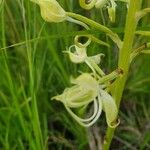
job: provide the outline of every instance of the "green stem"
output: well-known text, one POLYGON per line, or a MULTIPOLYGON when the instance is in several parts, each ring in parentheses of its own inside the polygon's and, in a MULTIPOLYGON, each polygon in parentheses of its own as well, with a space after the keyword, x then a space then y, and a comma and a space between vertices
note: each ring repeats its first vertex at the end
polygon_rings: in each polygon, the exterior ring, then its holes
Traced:
POLYGON ((96 29, 100 31, 102 31, 108 34, 109 37, 116 43, 119 48, 123 47, 122 46, 122 42, 116 33, 115 33, 108 28, 96 22, 81 15, 75 13, 67 12, 66 11, 66 15, 70 17, 74 18, 85 23, 90 26, 95 28, 96 29))
POLYGON ((81 37, 85 37, 89 39, 90 39, 90 41, 93 41, 101 45, 103 45, 107 47, 109 47, 111 46, 107 43, 98 39, 98 38, 90 34, 80 34, 82 35, 77 35, 74 40, 76 45, 77 45, 77 46, 82 48, 83 47, 87 47, 90 43, 91 42, 88 42, 88 40, 85 44, 81 44, 80 42, 78 42, 81 37), (88 45, 86 43, 89 43, 88 45))
MULTIPOLYGON (((139 10, 140 6, 140 1, 138 0, 132 0, 130 1, 129 10, 127 16, 126 22, 125 31, 124 39, 122 48, 119 53, 119 56, 118 67, 122 69, 124 72, 123 76, 117 79, 112 89, 112 94, 116 101, 116 103, 119 109, 121 99, 123 92, 127 77, 130 65, 130 56, 133 43, 134 39, 134 35, 137 25, 136 17, 136 12, 139 10)), ((106 133, 105 140, 103 148, 103 150, 109 150, 110 148, 111 143, 115 130, 115 128, 113 129, 109 127, 108 126, 106 133)))

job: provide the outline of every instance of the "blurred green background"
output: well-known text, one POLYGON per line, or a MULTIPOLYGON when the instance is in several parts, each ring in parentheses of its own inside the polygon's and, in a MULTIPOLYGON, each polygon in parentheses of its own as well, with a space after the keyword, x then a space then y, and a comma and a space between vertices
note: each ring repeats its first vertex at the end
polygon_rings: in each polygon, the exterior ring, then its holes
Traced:
MULTIPOLYGON (((79 75, 79 71, 88 71, 85 65, 75 65, 69 61, 68 56, 62 52, 72 44, 75 35, 82 33, 84 29, 77 25, 68 22, 64 22, 57 24, 44 22, 41 17, 39 7, 28 0, 0 0, 0 150, 47 150, 96 150, 96 146, 100 149, 106 129, 104 113, 95 125, 89 128, 84 128, 77 124, 69 115, 62 104, 56 101, 51 101, 51 97, 61 93, 65 87, 70 86, 69 80, 71 75, 75 76, 79 75)), ((146 150, 150 149, 150 55, 141 55, 135 59, 131 66, 129 76, 121 103, 120 117, 121 123, 115 133, 111 148, 113 150, 146 150)), ((106 9, 86 11, 80 8, 78 1, 72 0, 59 0, 60 4, 65 10, 81 14, 99 22, 109 27, 114 31, 118 33, 121 38, 123 38, 123 34, 127 9, 124 3, 118 2, 117 10, 116 23, 110 23, 106 9)), ((89 31, 108 43, 112 46, 109 48, 92 43, 88 49, 89 55, 100 53, 106 54, 102 61, 101 66, 106 73, 113 71, 117 66, 118 51, 115 45, 110 41, 106 35, 92 29, 89 31)), ((146 15, 138 24, 138 28, 142 30, 150 30, 150 16, 146 15)), ((136 36, 134 44, 135 49, 150 40, 150 38, 146 37, 136 36)), ((143 0, 142 8, 150 7, 150 0, 143 0)))

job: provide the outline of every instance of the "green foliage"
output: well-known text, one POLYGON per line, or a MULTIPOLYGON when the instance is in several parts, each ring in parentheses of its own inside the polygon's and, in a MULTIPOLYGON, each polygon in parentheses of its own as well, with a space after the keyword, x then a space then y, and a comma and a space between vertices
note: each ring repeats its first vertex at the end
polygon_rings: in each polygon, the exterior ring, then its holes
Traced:
MULTIPOLYGON (((90 147, 97 138, 96 133, 97 129, 97 125, 88 129, 79 126, 68 114, 65 110, 62 104, 49 100, 55 95, 60 94, 65 87, 69 85, 70 75, 76 75, 78 70, 88 70, 86 66, 75 65, 69 61, 68 56, 62 52, 72 44, 74 36, 77 34, 88 33, 82 30, 79 26, 65 22, 57 24, 44 22, 41 17, 39 8, 28 0, 2 0, 0 3, 0 149, 9 150, 44 150, 48 149, 52 150, 71 149, 75 149, 79 150, 90 149, 90 147)), ((150 61, 149 56, 144 54, 137 57, 132 63, 129 76, 124 93, 120 116, 121 124, 115 135, 113 144, 111 149, 118 149, 122 150, 129 149, 150 149, 150 111, 149 107, 150 103, 150 73, 149 69, 150 61)), ((80 13, 89 16, 116 31, 122 37, 123 35, 124 21, 119 21, 125 19, 126 7, 120 2, 117 3, 124 9, 117 8, 117 14, 115 23, 110 23, 108 13, 105 11, 96 10, 86 11, 80 8, 77 1, 59 0, 65 10, 80 13)), ((113 46, 109 47, 99 46, 93 42, 90 46, 88 53, 93 55, 102 52, 106 55, 102 62, 103 68, 106 68, 105 72, 110 72, 116 68, 118 50, 109 38, 103 34, 92 29, 90 32, 95 32, 99 38, 113 46)), ((139 30, 145 29, 150 29, 149 22, 149 16, 145 16, 140 22, 138 26, 139 30)), ((150 41, 149 37, 144 38, 139 35, 135 37, 135 49, 147 41, 150 41)), ((101 132, 104 133, 105 128, 102 117, 97 124, 101 126, 101 132)), ((143 8, 150 6, 149 0, 143 0, 143 8)), ((98 136, 98 141, 102 138, 98 136)))

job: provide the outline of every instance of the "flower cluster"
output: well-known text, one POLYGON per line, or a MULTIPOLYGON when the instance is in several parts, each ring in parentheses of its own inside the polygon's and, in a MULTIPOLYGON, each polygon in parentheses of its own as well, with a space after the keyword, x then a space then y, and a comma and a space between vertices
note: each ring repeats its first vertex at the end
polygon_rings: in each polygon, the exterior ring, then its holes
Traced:
POLYGON ((64 51, 69 55, 70 60, 74 63, 85 63, 91 68, 92 72, 90 73, 83 73, 80 75, 75 79, 71 79, 71 83, 75 85, 69 88, 66 88, 62 94, 54 97, 51 99, 55 99, 62 102, 70 114, 79 124, 84 126, 86 127, 90 126, 96 122, 100 115, 103 109, 105 111, 107 124, 112 128, 117 126, 118 125, 117 118, 118 111, 116 106, 115 101, 112 97, 106 90, 106 89, 109 85, 109 81, 110 81, 119 76, 120 72, 117 71, 117 70, 108 75, 105 75, 98 65, 100 63, 102 54, 100 54, 93 56, 88 57, 87 54, 87 48, 83 47, 84 48, 80 48, 75 45, 74 45, 70 47, 68 51, 64 51), (90 118, 83 119, 76 115, 72 109, 77 108, 81 108, 86 107, 92 103, 93 101, 93 113, 90 118), (72 53, 71 48, 75 49, 72 53))
MULTIPOLYGON (((122 72, 118 69, 107 75, 106 76, 104 72, 103 71, 99 66, 99 65, 101 61, 101 57, 105 55, 103 54, 98 54, 94 56, 88 56, 87 53, 87 48, 91 41, 89 39, 87 43, 88 44, 86 44, 79 46, 80 44, 76 42, 75 41, 75 45, 70 46, 68 50, 64 52, 69 55, 70 60, 74 63, 84 63, 92 70, 89 72, 83 73, 78 76, 78 77, 74 79, 72 77, 71 82, 73 86, 66 88, 62 94, 53 97, 52 100, 57 100, 63 103, 66 109, 71 116, 81 125, 87 127, 93 125, 97 120, 101 114, 102 110, 105 112, 106 119, 108 126, 112 127, 112 128, 117 126, 118 124, 117 118, 118 110, 115 101, 111 95, 109 94, 108 89, 110 85, 110 81, 113 80, 118 77, 121 73, 122 72), (88 111, 90 106, 93 108, 93 114, 90 117, 86 118, 82 118, 75 113, 74 109, 78 109, 83 108, 88 111), (91 103, 93 103, 93 107, 92 107, 91 103)), ((41 15, 45 21, 52 22, 61 22, 68 19, 67 13, 64 10, 59 4, 56 0, 30 0, 32 1, 39 5, 41 10, 41 15)), ((103 0, 94 0, 88 5, 93 5, 93 4, 97 7, 101 5, 105 5, 107 1, 103 0)), ((88 29, 88 26, 84 23, 80 21, 69 18, 70 21, 81 25, 88 29)), ((83 0, 80 0, 80 4, 83 4, 83 0)), ((108 31, 105 27, 104 30, 108 31)), ((111 3, 115 3, 111 0, 111 3)), ((100 41, 100 43, 105 43, 100 41)), ((112 13, 111 10, 110 13, 112 13)))

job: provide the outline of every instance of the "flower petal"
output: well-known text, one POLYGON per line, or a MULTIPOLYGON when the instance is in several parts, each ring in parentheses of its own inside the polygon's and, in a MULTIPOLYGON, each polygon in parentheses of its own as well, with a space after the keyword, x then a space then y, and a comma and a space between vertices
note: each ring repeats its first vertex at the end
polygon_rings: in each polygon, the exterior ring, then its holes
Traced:
POLYGON ((69 54, 70 60, 74 63, 80 63, 84 62, 87 57, 86 50, 86 48, 80 48, 75 45, 71 45, 73 46, 70 46, 68 51, 64 51, 69 54), (73 53, 72 50, 74 47, 75 51, 73 53))
POLYGON ((34 0, 30 0, 36 3, 40 6, 41 11, 41 15, 44 20, 48 22, 61 22, 67 19, 66 12, 64 10, 59 4, 56 0, 36 0, 38 1, 34 0))
POLYGON ((106 91, 102 90, 100 90, 101 100, 102 98, 103 110, 105 111, 106 119, 107 123, 109 127, 114 128, 118 125, 117 119, 118 111, 116 104, 114 100, 106 91))
POLYGON ((101 99, 98 99, 98 104, 96 103, 95 105, 95 99, 94 102, 94 109, 93 114, 90 118, 84 119, 77 116, 69 107, 65 105, 66 108, 68 112, 81 126, 88 127, 94 124, 97 120, 101 114, 102 110, 102 103, 101 99))
POLYGON ((96 63, 96 64, 100 64, 101 60, 101 58, 105 56, 103 53, 99 53, 101 54, 98 54, 94 56, 88 57, 88 59, 89 59, 96 63))
POLYGON ((75 84, 79 85, 85 89, 91 89, 97 92, 98 95, 98 91, 97 90, 99 89, 99 85, 95 78, 93 77, 88 73, 84 73, 80 75, 80 76, 75 79, 74 80, 74 84, 75 84))
POLYGON ((77 78, 73 80, 73 82, 75 85, 71 87, 64 90, 63 94, 54 97, 51 99, 55 99, 60 101, 66 105, 66 106, 74 108, 80 107, 88 104, 94 100, 97 97, 99 89, 99 85, 97 81, 89 74, 87 73, 83 73, 77 78))

